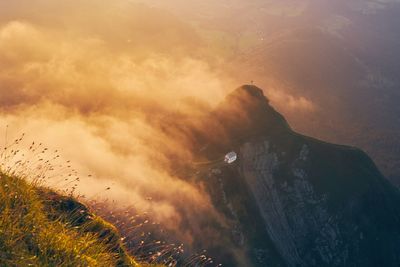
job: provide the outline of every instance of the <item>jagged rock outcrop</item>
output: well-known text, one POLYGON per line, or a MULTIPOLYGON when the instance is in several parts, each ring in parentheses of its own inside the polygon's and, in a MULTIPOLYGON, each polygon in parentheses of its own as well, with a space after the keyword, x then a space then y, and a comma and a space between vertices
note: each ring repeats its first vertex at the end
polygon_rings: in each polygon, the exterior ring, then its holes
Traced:
POLYGON ((231 220, 232 240, 237 248, 245 251, 246 256, 254 266, 400 266, 400 192, 384 178, 369 157, 363 152, 355 148, 330 144, 298 134, 291 130, 285 119, 270 106, 261 89, 254 86, 243 86, 232 93, 215 111, 212 115, 213 122, 226 129, 223 143, 211 145, 203 153, 210 158, 232 149, 239 153, 239 161, 234 165, 227 165, 209 171, 210 178, 206 183, 215 206, 231 220))

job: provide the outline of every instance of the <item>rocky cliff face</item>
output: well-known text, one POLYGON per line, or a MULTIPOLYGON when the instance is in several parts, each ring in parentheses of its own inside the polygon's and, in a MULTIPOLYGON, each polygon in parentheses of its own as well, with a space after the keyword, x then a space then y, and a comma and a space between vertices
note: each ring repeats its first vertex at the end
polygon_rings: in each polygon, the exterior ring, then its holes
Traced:
POLYGON ((218 145, 212 145, 203 153, 210 158, 229 150, 235 150, 239 155, 239 160, 234 164, 207 168, 209 178, 206 184, 215 205, 230 221, 231 239, 237 249, 245 252, 239 257, 246 258, 247 265, 266 266, 400 266, 400 192, 388 183, 367 155, 358 149, 325 143, 293 132, 283 117, 270 106, 262 91, 254 86, 245 86, 236 90, 220 105, 212 116, 226 131, 224 142, 218 145))

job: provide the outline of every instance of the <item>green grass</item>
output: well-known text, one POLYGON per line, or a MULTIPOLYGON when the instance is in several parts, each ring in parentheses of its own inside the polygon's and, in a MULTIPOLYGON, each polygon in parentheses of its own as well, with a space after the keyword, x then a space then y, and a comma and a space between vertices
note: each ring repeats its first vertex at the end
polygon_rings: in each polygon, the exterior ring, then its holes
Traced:
POLYGON ((115 227, 93 214, 82 204, 70 197, 62 196, 50 190, 39 187, 22 178, 6 175, 0 172, 0 266, 126 266, 147 266, 135 262, 125 251, 115 227))

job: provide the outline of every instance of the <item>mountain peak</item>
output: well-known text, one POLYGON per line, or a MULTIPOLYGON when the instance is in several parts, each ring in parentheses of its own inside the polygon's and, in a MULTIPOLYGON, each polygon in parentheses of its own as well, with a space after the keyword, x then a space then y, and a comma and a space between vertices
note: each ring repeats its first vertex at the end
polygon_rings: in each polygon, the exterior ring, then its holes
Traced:
POLYGON ((245 105, 243 104, 250 105, 245 108, 247 108, 250 106, 262 106, 269 105, 269 99, 264 95, 264 91, 260 88, 254 85, 243 85, 234 90, 226 97, 225 102, 236 102, 236 104, 245 105))
POLYGON ((264 95, 264 93, 262 89, 254 85, 243 85, 241 86, 235 90, 233 92, 231 95, 238 95, 247 93, 248 95, 257 99, 264 100, 268 103, 270 103, 269 102, 268 98, 264 95))
POLYGON ((256 86, 252 85, 244 85, 231 92, 226 98, 217 108, 215 112, 219 121, 221 122, 228 131, 234 133, 234 138, 240 138, 251 135, 271 135, 273 134, 286 132, 291 129, 284 117, 271 106, 268 99, 264 94, 263 90, 256 86))
POLYGON ((236 266, 358 266, 400 266, 400 210, 397 204, 400 200, 400 191, 386 181, 373 162, 363 151, 352 147, 331 144, 298 134, 291 130, 283 116, 273 109, 261 89, 252 85, 244 85, 233 91, 220 105, 212 116, 226 131, 226 135, 212 143, 207 147, 204 153, 213 165, 206 169, 207 179, 202 180, 216 208, 227 218, 235 218, 228 233, 236 233, 231 238, 233 242, 237 242, 252 251, 264 251, 261 258, 248 253, 249 263, 237 263, 236 266), (214 160, 232 149, 237 153, 238 160, 232 165, 217 165, 214 160))

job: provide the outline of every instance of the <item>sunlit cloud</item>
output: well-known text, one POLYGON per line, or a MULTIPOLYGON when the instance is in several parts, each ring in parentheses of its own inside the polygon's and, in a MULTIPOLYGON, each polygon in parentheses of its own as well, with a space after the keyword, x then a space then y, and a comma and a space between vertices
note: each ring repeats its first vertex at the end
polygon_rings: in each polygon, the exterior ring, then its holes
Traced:
MULTIPOLYGON (((47 25, 36 16, 19 17, 18 8, 13 5, 10 10, 15 9, 17 19, 6 21, 0 25, 0 109, 1 126, 10 125, 9 136, 16 136, 23 131, 31 139, 61 151, 63 158, 70 159, 76 170, 84 177, 79 184, 79 192, 89 197, 102 197, 111 199, 123 205, 134 205, 139 212, 150 212, 154 220, 163 222, 164 228, 178 228, 183 215, 187 221, 205 213, 218 218, 207 196, 198 185, 193 185, 178 178, 165 167, 169 162, 166 152, 190 160, 191 153, 188 149, 183 132, 171 124, 167 134, 160 127, 161 121, 172 120, 176 116, 189 116, 210 108, 221 100, 225 93, 224 83, 219 72, 210 64, 194 55, 182 57, 179 51, 166 52, 160 48, 181 41, 177 35, 175 40, 165 40, 166 44, 157 44, 158 48, 150 52, 146 47, 142 49, 137 44, 133 50, 125 42, 121 47, 114 39, 114 33, 105 31, 100 34, 92 34, 91 27, 80 29, 74 20, 63 22, 62 26, 47 25)), ((123 19, 116 15, 103 20, 114 19, 116 24, 124 24, 123 19)), ((147 32, 141 34, 144 40, 151 40, 147 32)), ((104 12, 102 4, 94 11, 104 12)), ((133 37, 126 36, 134 43, 139 44, 133 37)), ((45 7, 46 1, 38 1, 45 7)), ((64 13, 60 20, 67 18, 64 13)), ((186 239, 188 233, 182 232, 186 239)))

